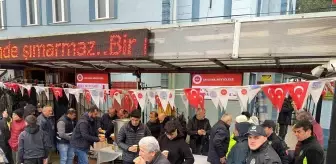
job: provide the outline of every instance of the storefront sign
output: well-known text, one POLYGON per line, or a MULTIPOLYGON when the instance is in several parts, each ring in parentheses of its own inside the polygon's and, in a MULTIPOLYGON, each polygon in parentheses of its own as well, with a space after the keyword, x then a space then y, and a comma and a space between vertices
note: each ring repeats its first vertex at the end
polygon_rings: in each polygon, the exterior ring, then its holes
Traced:
POLYGON ((272 82, 272 75, 264 74, 262 75, 261 76, 261 81, 266 82, 272 82))
POLYGON ((242 74, 193 74, 192 77, 192 86, 193 88, 198 87, 212 87, 231 86, 241 86, 242 84, 242 74))
POLYGON ((62 60, 95 60, 100 59, 123 58, 147 57, 149 30, 145 29, 141 29, 137 30, 113 31, 107 32, 103 32, 79 34, 64 35, 29 38, 25 38, 5 40, 0 40, 0 62, 9 61, 13 62, 15 61, 19 62, 26 61, 39 61, 62 60))
POLYGON ((102 89, 108 89, 108 82, 109 82, 108 78, 108 74, 99 74, 83 73, 79 73, 77 74, 76 75, 76 81, 77 87, 82 88, 102 89))
MULTIPOLYGON (((242 84, 243 79, 242 74, 193 74, 191 75, 192 79, 192 88, 202 88, 202 91, 200 92, 204 92, 206 95, 205 94, 205 99, 210 99, 210 97, 208 91, 205 89, 209 88, 213 88, 227 86, 241 86, 242 84)), ((238 97, 234 89, 228 89, 229 95, 229 99, 232 100, 237 100, 238 97)))

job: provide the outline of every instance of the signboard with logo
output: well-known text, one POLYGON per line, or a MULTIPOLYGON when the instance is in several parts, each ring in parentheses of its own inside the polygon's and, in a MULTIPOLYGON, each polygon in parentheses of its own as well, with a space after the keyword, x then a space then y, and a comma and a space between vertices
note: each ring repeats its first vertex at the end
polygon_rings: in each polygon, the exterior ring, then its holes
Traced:
MULTIPOLYGON (((217 88, 225 86, 241 86, 243 81, 243 74, 239 73, 240 74, 193 74, 191 75, 192 81, 192 88, 202 88, 203 90, 206 94, 205 98, 207 99, 211 98, 208 95, 207 91, 203 89, 210 88, 217 88)), ((237 94, 232 90, 228 89, 229 95, 229 99, 237 99, 237 94)))
POLYGON ((77 74, 76 75, 76 81, 77 87, 82 88, 102 89, 108 89, 108 82, 109 82, 108 78, 108 74, 103 74, 85 73, 79 73, 77 74))
POLYGON ((24 38, 4 40, 0 40, 0 62, 15 62, 38 61, 63 60, 98 60, 118 58, 127 58, 148 57, 148 45, 149 29, 138 29, 136 30, 110 31, 90 33, 61 35, 30 38, 24 38))

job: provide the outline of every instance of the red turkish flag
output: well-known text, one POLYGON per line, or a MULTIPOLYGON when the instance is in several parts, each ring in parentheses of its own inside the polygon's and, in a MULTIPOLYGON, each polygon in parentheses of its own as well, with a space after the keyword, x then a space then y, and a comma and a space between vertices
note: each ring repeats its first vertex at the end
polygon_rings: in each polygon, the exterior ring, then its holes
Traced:
POLYGON ((205 93, 200 93, 199 100, 199 104, 201 109, 204 110, 205 110, 205 105, 204 101, 205 93))
POLYGON ((53 87, 51 88, 54 95, 57 101, 60 97, 64 96, 63 95, 63 89, 58 87, 53 87))
POLYGON ((278 85, 273 85, 263 86, 262 89, 263 91, 270 100, 275 107, 277 108, 277 109, 279 113, 281 109, 284 101, 285 95, 287 94, 288 90, 286 84, 282 84, 278 85))
POLYGON ((84 97, 87 102, 87 103, 91 103, 91 95, 89 90, 84 90, 84 97))
POLYGON ((129 113, 132 109, 133 104, 130 96, 131 95, 127 95, 127 94, 123 97, 122 101, 122 105, 121 105, 123 109, 127 110, 129 113))
POLYGON ((130 112, 138 108, 138 102, 135 94, 134 91, 128 91, 128 92, 130 95, 132 99, 133 103, 132 108, 130 112))
POLYGON ((332 3, 335 4, 336 4, 336 0, 333 0, 332 3))
POLYGON ((306 97, 309 84, 309 82, 295 82, 297 83, 293 83, 287 84, 288 91, 292 98, 298 110, 302 108, 302 106, 304 103, 306 97))
POLYGON ((189 104, 195 108, 198 108, 198 106, 200 103, 200 88, 186 88, 188 89, 184 89, 184 92, 189 102, 189 104))
POLYGON ((19 85, 16 83, 4 83, 5 86, 11 90, 12 90, 16 93, 19 89, 19 85))
POLYGON ((163 108, 159 97, 158 95, 155 95, 155 99, 156 103, 158 106, 158 108, 163 108))

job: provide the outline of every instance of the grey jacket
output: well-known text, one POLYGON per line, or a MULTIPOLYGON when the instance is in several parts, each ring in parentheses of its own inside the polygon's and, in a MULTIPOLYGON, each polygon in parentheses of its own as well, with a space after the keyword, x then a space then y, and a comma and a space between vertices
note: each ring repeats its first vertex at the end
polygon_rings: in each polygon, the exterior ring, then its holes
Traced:
POLYGON ((149 163, 147 164, 171 164, 167 158, 160 152, 158 152, 152 161, 149 163))
POLYGON ((235 139, 237 142, 232 148, 228 155, 227 159, 226 164, 246 164, 246 159, 248 155, 249 152, 248 141, 247 137, 235 137, 235 139))
POLYGON ((54 119, 50 117, 49 118, 45 117, 42 113, 37 117, 37 123, 40 127, 40 129, 46 132, 49 137, 49 139, 53 149, 55 149, 56 145, 56 141, 55 143, 56 138, 56 134, 55 123, 54 119))
POLYGON ((45 131, 40 130, 38 126, 33 127, 27 126, 24 131, 20 134, 19 139, 18 156, 19 154, 20 163, 24 163, 24 160, 31 159, 39 159, 43 158, 43 159, 48 157, 48 153, 51 148, 50 141, 48 136, 45 131))
POLYGON ((279 156, 278 155, 272 147, 268 142, 266 142, 262 145, 261 145, 259 149, 255 150, 250 150, 249 154, 246 160, 246 163, 249 164, 282 164, 282 163, 279 156))
POLYGON ((130 162, 132 163, 134 159, 138 156, 138 153, 135 153, 128 151, 128 148, 132 146, 133 145, 138 145, 138 142, 144 137, 152 135, 148 127, 142 123, 141 123, 136 131, 134 131, 129 122, 120 128, 119 133, 117 137, 117 141, 118 147, 120 147, 123 151, 123 155, 122 157, 124 162, 130 162))

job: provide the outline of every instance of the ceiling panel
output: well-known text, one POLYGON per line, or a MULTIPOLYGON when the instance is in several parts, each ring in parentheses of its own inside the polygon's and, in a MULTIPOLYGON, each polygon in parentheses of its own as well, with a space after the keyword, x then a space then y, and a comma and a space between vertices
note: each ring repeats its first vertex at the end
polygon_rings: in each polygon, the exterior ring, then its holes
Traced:
POLYGON ((216 63, 209 61, 205 62, 198 62, 196 63, 192 62, 178 63, 173 63, 173 65, 180 66, 185 66, 200 65, 204 65, 202 66, 209 65, 213 65, 216 63))

